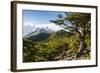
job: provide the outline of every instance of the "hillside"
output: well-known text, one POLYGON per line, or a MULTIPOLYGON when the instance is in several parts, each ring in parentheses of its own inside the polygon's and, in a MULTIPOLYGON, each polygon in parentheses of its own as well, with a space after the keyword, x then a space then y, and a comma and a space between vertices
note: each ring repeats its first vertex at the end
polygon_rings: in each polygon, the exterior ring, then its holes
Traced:
MULTIPOLYGON (((37 33, 39 34, 26 38, 23 39, 23 47, 24 45, 23 50, 24 48, 23 53, 24 51, 23 58, 23 62, 36 62, 45 61, 49 61, 64 60, 75 60, 75 55, 77 51, 79 42, 79 38, 77 38, 77 35, 71 36, 72 34, 69 33, 64 31, 65 30, 60 30, 56 32, 48 32, 50 33, 45 32, 37 33)), ((85 55, 88 56, 88 54, 85 55)))
MULTIPOLYGON (((35 32, 36 35, 31 36, 27 38, 23 38, 26 39, 28 39, 34 41, 32 42, 37 42, 35 41, 39 42, 38 41, 40 42, 41 41, 45 41, 51 38, 51 37, 54 38, 62 37, 66 37, 71 35, 71 33, 69 33, 63 30, 60 30, 56 32, 43 32, 37 33, 35 32)), ((34 34, 33 32, 32 34, 34 34)), ((28 35, 27 34, 27 36, 28 36, 28 35)))

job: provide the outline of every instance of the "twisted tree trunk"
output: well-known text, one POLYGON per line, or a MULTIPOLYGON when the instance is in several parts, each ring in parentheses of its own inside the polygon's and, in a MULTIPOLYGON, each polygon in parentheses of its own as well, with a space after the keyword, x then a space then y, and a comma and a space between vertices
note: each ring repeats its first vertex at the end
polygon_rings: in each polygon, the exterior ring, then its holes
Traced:
POLYGON ((80 43, 79 48, 77 53, 76 58, 80 58, 83 53, 83 52, 85 49, 84 45, 85 47, 85 40, 83 36, 80 40, 80 43))
POLYGON ((83 31, 81 30, 79 31, 78 29, 77 31, 79 35, 80 41, 79 39, 80 43, 79 41, 79 46, 76 56, 76 58, 80 58, 82 56, 83 52, 85 49, 85 35, 83 31))

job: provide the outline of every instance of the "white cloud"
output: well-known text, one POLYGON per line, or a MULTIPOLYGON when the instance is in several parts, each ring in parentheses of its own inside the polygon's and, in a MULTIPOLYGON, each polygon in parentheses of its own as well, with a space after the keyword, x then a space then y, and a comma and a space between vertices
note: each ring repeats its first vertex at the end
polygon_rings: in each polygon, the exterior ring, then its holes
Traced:
POLYGON ((24 26, 33 26, 33 24, 31 23, 24 23, 24 26))
POLYGON ((47 27, 52 30, 57 31, 61 29, 61 27, 55 24, 37 24, 39 25, 35 25, 35 27, 40 28, 47 28, 47 27))
POLYGON ((34 31, 32 30, 35 29, 36 29, 33 25, 32 23, 24 23, 23 26, 23 36, 24 36, 34 31))
POLYGON ((52 23, 50 24, 36 24, 28 23, 24 23, 23 26, 23 36, 24 36, 34 31, 38 28, 48 28, 54 31, 57 31, 62 29, 65 30, 63 27, 57 25, 52 23))

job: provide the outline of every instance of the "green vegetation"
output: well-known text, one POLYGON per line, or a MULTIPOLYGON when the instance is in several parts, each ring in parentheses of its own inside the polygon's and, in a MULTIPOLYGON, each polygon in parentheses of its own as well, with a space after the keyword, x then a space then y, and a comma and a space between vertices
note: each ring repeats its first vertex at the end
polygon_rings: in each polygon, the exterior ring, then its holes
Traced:
POLYGON ((26 38, 28 39, 23 38, 23 62, 34 62, 49 61, 66 60, 74 60, 81 59, 79 60, 84 59, 90 59, 90 51, 91 41, 90 37, 91 39, 90 32, 91 34, 90 28, 91 30, 90 26, 91 26, 90 19, 90 17, 91 19, 90 14, 86 13, 65 13, 66 15, 64 18, 63 16, 59 14, 58 17, 58 19, 54 20, 52 20, 50 21, 60 26, 63 25, 67 26, 68 27, 63 27, 71 32, 67 32, 63 30, 60 30, 56 32, 46 33, 41 33, 35 36, 35 39, 33 39, 33 37, 26 38), (65 21, 70 22, 71 26, 66 25, 65 21))

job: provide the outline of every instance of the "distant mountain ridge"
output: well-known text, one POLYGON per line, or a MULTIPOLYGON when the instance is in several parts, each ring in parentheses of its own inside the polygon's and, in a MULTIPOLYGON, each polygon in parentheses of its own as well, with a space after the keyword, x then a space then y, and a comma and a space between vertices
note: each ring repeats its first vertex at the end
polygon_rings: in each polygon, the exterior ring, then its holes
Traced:
POLYGON ((24 38, 28 38, 32 36, 34 36, 41 33, 49 33, 54 32, 54 31, 48 28, 40 28, 42 29, 38 28, 36 30, 24 36, 24 38))
MULTIPOLYGON (((24 36, 23 38, 27 38, 37 35, 41 33, 47 33, 58 32, 56 31, 55 31, 47 27, 45 28, 36 28, 35 31, 32 32, 24 36)), ((65 29, 60 29, 68 33, 69 31, 65 29)))
POLYGON ((54 38, 59 37, 57 38, 62 37, 63 37, 71 35, 71 34, 63 30, 61 30, 54 32, 50 30, 48 31, 46 30, 45 32, 45 29, 38 29, 33 32, 25 36, 24 39, 29 39, 35 42, 36 41, 45 41, 51 38, 51 37, 54 38))

